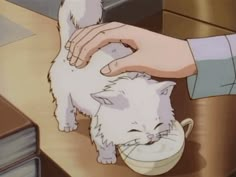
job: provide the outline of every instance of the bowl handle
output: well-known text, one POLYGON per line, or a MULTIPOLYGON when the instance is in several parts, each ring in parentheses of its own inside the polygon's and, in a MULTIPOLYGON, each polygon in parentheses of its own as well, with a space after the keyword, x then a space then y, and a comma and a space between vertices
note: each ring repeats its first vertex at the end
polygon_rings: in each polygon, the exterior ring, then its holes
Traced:
POLYGON ((185 127, 187 124, 188 126, 187 130, 185 134, 185 138, 187 138, 191 132, 193 128, 194 123, 192 119, 190 118, 188 118, 182 121, 181 122, 182 127, 185 127))

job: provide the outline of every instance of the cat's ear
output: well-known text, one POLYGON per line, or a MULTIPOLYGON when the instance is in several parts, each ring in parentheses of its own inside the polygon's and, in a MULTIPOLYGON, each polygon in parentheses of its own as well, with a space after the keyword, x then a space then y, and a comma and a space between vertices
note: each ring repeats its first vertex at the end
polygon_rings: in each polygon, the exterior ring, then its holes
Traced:
POLYGON ((114 91, 110 90, 108 91, 103 91, 96 93, 91 94, 91 97, 98 102, 104 105, 117 105, 117 106, 121 104, 124 104, 127 100, 122 92, 118 91, 114 91))
POLYGON ((176 84, 175 82, 169 81, 165 81, 157 83, 157 90, 159 95, 161 95, 170 96, 174 87, 176 84))

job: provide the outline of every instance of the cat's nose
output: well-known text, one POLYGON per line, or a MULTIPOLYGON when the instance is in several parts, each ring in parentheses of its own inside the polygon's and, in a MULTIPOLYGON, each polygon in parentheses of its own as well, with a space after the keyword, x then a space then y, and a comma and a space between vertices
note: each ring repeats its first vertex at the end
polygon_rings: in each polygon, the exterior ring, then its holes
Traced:
POLYGON ((147 138, 151 140, 154 139, 154 134, 149 134, 148 133, 147 138))

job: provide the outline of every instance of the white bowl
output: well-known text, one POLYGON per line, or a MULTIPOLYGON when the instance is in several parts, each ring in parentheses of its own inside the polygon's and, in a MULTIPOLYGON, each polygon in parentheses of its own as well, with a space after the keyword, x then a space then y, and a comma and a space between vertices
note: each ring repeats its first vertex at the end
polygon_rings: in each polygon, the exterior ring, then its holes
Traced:
POLYGON ((119 146, 118 149, 124 162, 133 170, 138 173, 146 175, 159 175, 167 172, 173 168, 177 163, 180 159, 183 153, 185 145, 185 140, 191 132, 193 127, 193 120, 189 118, 184 120, 180 123, 177 121, 174 122, 173 128, 168 135, 161 139, 157 142, 151 145, 138 145, 135 149, 133 145, 129 147, 125 146, 119 146), (183 127, 189 125, 185 134, 183 127))

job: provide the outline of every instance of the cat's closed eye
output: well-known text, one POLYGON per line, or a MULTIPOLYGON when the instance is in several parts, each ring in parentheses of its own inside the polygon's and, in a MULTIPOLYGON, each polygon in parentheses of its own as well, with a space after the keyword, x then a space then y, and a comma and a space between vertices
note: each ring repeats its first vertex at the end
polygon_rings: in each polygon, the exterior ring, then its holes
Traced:
POLYGON ((143 132, 141 130, 133 129, 132 129, 127 132, 143 132))
POLYGON ((164 123, 158 123, 154 128, 154 130, 163 124, 164 123))

